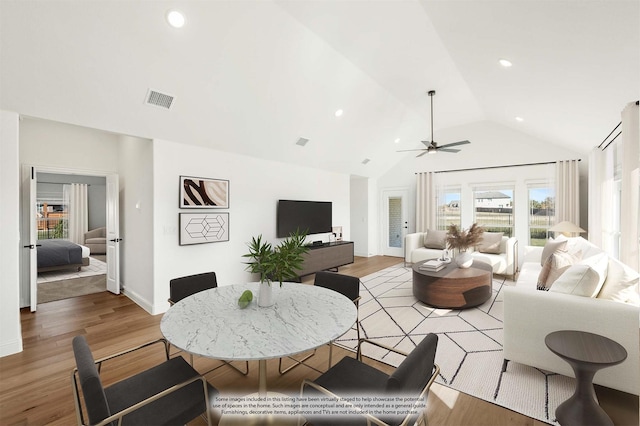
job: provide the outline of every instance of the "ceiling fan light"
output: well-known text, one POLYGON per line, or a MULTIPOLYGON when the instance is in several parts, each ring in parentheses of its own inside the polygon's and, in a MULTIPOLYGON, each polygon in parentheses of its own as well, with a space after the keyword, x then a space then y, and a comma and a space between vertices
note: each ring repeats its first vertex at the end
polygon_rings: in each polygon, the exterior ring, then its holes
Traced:
POLYGON ((428 149, 428 154, 436 154, 437 152, 437 151, 434 147, 433 149, 431 148, 428 149))

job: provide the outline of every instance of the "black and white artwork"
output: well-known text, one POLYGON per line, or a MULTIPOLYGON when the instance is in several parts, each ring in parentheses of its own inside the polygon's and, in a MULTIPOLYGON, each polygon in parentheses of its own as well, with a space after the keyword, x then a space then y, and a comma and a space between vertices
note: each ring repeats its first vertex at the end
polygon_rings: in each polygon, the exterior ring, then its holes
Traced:
POLYGON ((180 208, 229 208, 229 180, 215 179, 196 177, 180 176, 180 208))
POLYGON ((229 241, 229 213, 205 212, 199 213, 179 213, 179 245, 188 245, 205 243, 229 241))

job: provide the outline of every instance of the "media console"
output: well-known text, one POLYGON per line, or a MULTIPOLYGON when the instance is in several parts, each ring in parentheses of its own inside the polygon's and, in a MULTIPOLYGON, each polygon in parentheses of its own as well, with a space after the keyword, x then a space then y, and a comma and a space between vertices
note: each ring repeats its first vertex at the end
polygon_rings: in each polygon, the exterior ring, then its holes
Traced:
POLYGON ((312 274, 320 271, 337 268, 354 262, 354 243, 349 241, 338 241, 336 242, 325 243, 318 245, 311 245, 307 246, 309 250, 304 255, 304 261, 301 269, 299 273, 299 277, 312 274))

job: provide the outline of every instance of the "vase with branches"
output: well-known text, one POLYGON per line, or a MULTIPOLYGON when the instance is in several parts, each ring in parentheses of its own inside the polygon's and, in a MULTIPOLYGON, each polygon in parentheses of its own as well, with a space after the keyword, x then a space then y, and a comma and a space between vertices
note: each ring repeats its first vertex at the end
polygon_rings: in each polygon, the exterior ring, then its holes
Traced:
POLYGON ((460 268, 469 268, 473 262, 473 258, 467 251, 469 248, 477 245, 482 237, 484 231, 483 227, 473 223, 467 230, 463 229, 454 224, 449 225, 446 240, 449 249, 458 251, 458 255, 456 257, 456 263, 460 268))

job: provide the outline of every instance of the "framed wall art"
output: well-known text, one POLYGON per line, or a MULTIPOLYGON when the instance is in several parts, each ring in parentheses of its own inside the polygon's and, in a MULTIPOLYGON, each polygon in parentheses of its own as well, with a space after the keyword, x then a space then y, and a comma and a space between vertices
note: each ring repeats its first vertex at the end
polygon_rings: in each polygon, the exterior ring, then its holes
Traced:
POLYGON ((229 208, 229 180, 184 176, 180 176, 180 195, 179 208, 229 208))
POLYGON ((229 241, 229 213, 207 212, 202 212, 198 213, 179 213, 179 245, 188 245, 205 243, 229 241))

